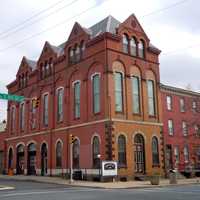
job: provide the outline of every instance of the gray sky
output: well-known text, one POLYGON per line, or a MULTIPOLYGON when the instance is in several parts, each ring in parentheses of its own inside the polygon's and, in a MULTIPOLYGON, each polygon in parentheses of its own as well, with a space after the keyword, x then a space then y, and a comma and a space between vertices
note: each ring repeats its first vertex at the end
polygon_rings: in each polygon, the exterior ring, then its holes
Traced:
MULTIPOLYGON (((200 14, 199 10, 200 2, 196 0, 127 0, 120 1, 112 0, 38 0, 32 1, 22 0, 7 0, 1 2, 0 13, 0 92, 7 92, 6 85, 14 80, 21 60, 23 56, 27 56, 27 58, 36 60, 40 54, 46 40, 53 44, 58 45, 66 40, 76 20, 85 27, 89 27, 104 18, 110 14, 122 22, 130 15, 134 13, 140 22, 153 44, 163 51, 160 57, 160 62, 161 82, 163 83, 185 88, 186 85, 191 84, 193 90, 200 91, 199 66, 200 68, 200 28, 199 24, 200 14)), ((7 102, 0 100, 0 121, 4 119, 6 115, 6 106, 7 102)))

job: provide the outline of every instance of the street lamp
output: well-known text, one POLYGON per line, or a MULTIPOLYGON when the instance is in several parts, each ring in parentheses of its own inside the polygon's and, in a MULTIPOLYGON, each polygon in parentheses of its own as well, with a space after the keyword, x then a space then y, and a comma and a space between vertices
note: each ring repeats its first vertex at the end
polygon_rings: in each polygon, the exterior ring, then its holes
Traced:
POLYGON ((101 181, 101 162, 100 157, 101 159, 101 154, 98 154, 97 156, 99 163, 99 181, 101 181))

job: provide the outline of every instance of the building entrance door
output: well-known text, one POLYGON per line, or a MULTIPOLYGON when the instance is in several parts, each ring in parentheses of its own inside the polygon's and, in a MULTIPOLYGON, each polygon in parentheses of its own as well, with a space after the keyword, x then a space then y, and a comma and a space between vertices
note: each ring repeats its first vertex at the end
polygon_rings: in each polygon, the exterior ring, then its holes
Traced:
POLYGON ((47 147, 45 143, 42 145, 41 152, 41 175, 43 176, 47 175, 47 147))
POLYGON ((166 166, 167 170, 174 168, 173 167, 172 151, 172 146, 170 145, 166 145, 166 166))
POLYGON ((17 157, 16 168, 16 173, 19 174, 24 174, 24 147, 23 145, 19 145, 17 148, 17 154, 16 159, 17 157))
POLYGON ((28 160, 27 164, 28 172, 27 170, 28 175, 35 175, 36 173, 36 148, 34 143, 31 143, 28 147, 28 160))
POLYGON ((135 160, 134 158, 135 162, 135 173, 138 174, 145 174, 145 155, 144 140, 143 136, 139 134, 137 134, 134 139, 134 152, 135 160))

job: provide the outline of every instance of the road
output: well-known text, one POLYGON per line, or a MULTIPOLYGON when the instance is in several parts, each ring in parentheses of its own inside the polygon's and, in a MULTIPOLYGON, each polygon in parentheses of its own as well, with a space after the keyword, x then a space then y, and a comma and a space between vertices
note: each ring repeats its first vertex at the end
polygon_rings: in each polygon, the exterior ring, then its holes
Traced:
POLYGON ((31 182, 21 181, 14 181, 0 180, 0 185, 14 186, 16 188, 13 190, 8 190, 0 191, 0 200, 61 200, 106 200, 151 200, 155 200, 159 199, 166 200, 189 200, 187 199, 196 200, 200 200, 200 185, 181 186, 160 188, 133 189, 105 189, 73 187, 68 187, 60 185, 31 182))

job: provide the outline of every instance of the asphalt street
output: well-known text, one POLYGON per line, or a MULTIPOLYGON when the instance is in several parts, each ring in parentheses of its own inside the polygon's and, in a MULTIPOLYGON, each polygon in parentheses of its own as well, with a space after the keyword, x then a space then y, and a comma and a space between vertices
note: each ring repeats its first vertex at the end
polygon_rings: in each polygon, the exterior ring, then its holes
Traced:
POLYGON ((159 188, 134 189, 107 189, 72 187, 68 187, 60 185, 52 184, 48 184, 32 182, 20 181, 10 181, 0 180, 0 185, 14 186, 15 188, 14 190, 10 190, 0 191, 0 200, 8 199, 11 200, 72 200, 88 200, 92 199, 97 200, 129 200, 155 200, 159 199, 166 200, 189 200, 187 199, 196 200, 200 200, 200 185, 175 186, 171 187, 159 188))

